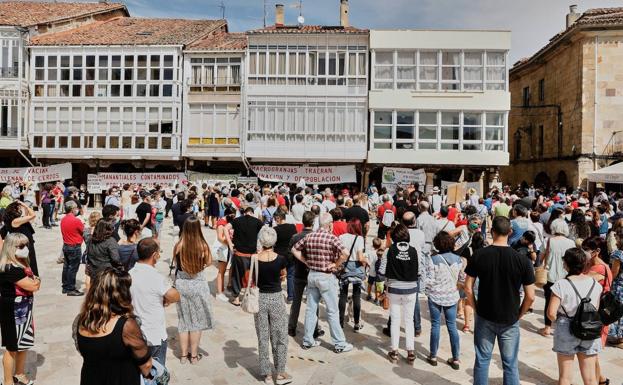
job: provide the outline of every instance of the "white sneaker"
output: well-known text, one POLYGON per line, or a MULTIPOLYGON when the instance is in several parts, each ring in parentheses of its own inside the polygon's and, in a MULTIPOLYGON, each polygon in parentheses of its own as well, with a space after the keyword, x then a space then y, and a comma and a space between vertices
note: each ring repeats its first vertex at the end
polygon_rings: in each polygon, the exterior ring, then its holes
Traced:
POLYGON ((220 293, 216 295, 216 297, 217 299, 223 302, 229 302, 229 299, 225 294, 221 293, 220 293))

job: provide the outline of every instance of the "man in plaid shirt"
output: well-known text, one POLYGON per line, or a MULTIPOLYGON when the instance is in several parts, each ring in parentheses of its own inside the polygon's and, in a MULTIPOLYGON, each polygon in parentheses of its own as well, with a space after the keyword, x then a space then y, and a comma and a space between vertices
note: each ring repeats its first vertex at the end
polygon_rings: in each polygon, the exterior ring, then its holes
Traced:
POLYGON ((326 310, 335 352, 339 353, 351 351, 354 346, 346 342, 344 333, 339 322, 338 299, 338 283, 337 278, 333 273, 349 258, 349 252, 332 232, 332 226, 333 220, 331 214, 325 213, 320 216, 320 229, 308 235, 293 246, 292 252, 295 257, 310 268, 307 287, 308 292, 305 319, 305 333, 303 341, 303 349, 319 346, 320 342, 315 340, 313 336, 315 327, 317 323, 317 311, 321 297, 326 305, 326 310))

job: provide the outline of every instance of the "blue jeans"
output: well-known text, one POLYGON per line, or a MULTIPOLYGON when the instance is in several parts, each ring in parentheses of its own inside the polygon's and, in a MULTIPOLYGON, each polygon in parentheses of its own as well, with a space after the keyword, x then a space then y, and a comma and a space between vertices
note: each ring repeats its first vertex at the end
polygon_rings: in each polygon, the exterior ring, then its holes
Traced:
POLYGON ((154 346, 150 346, 151 356, 156 359, 164 366, 166 366, 166 353, 168 344, 166 339, 162 340, 160 345, 154 346))
POLYGON ((287 300, 292 301, 294 297, 294 264, 291 265, 291 266, 287 268, 287 300))
POLYGON ((443 312, 450 339, 452 353, 452 357, 455 361, 459 359, 460 349, 460 338, 457 330, 456 323, 457 304, 450 306, 442 306, 435 303, 429 299, 428 303, 431 319, 430 351, 431 357, 436 357, 438 351, 440 335, 440 328, 441 314, 443 312))
POLYGON ((520 385, 518 366, 518 356, 520 337, 519 321, 509 325, 498 324, 487 320, 476 315, 474 335, 475 354, 474 373, 474 385, 487 385, 489 366, 496 339, 497 337, 503 368, 503 385, 520 385))
POLYGON ((311 346, 315 341, 313 335, 318 320, 317 311, 319 304, 321 298, 325 301, 327 316, 332 340, 335 348, 342 348, 346 346, 345 336, 339 322, 338 297, 338 282, 336 277, 332 274, 325 273, 314 271, 310 271, 308 276, 307 293, 307 305, 305 317, 305 332, 303 342, 304 346, 311 346))
POLYGON ((64 244, 62 249, 64 258, 62 273, 62 289, 64 293, 76 290, 75 283, 76 285, 76 277, 80 264, 82 254, 81 245, 75 245, 73 246, 64 244))

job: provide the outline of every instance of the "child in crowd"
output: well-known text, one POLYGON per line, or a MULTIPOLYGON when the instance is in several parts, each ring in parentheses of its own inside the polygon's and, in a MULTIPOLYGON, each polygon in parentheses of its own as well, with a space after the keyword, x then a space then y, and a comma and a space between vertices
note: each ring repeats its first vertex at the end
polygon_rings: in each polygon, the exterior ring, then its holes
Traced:
POLYGON ((368 295, 367 297, 368 301, 372 300, 371 292, 373 287, 375 288, 375 298, 374 303, 378 305, 379 303, 379 297, 383 290, 383 282, 377 278, 377 270, 380 265, 381 260, 384 252, 383 245, 383 240, 377 237, 373 239, 372 245, 374 250, 368 252, 369 269, 367 291, 368 295))

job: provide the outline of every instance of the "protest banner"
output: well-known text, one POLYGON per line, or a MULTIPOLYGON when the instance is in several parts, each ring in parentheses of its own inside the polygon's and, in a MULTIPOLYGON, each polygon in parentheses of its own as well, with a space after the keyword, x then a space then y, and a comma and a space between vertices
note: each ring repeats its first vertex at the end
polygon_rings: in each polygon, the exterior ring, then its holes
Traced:
POLYGON ((187 183, 187 179, 185 173, 120 173, 107 172, 103 173, 98 173, 100 180, 100 185, 105 189, 115 186, 121 186, 125 184, 140 184, 153 186, 158 185, 165 187, 173 187, 177 184, 187 183))
POLYGON ((72 178, 72 167, 71 163, 64 163, 49 166, 41 167, 6 168, 0 168, 0 183, 9 183, 15 181, 20 181, 36 183, 40 183, 56 181, 61 181, 72 178))
POLYGON ((236 183, 239 176, 238 174, 216 174, 196 172, 188 172, 188 180, 198 185, 205 183, 209 185, 214 185, 218 183, 223 184, 236 183))
POLYGON ((413 170, 408 168, 404 168, 384 167, 382 177, 382 186, 385 187, 388 193, 393 195, 395 193, 398 186, 405 188, 411 184, 417 184, 420 191, 424 191, 426 180, 426 173, 424 169, 413 170))
POLYGON ((316 167, 308 166, 251 166, 251 170, 255 173, 260 180, 268 182, 297 183, 303 179, 308 184, 315 184, 322 185, 348 183, 352 183, 356 182, 356 172, 354 164, 349 166, 320 166, 316 167))

